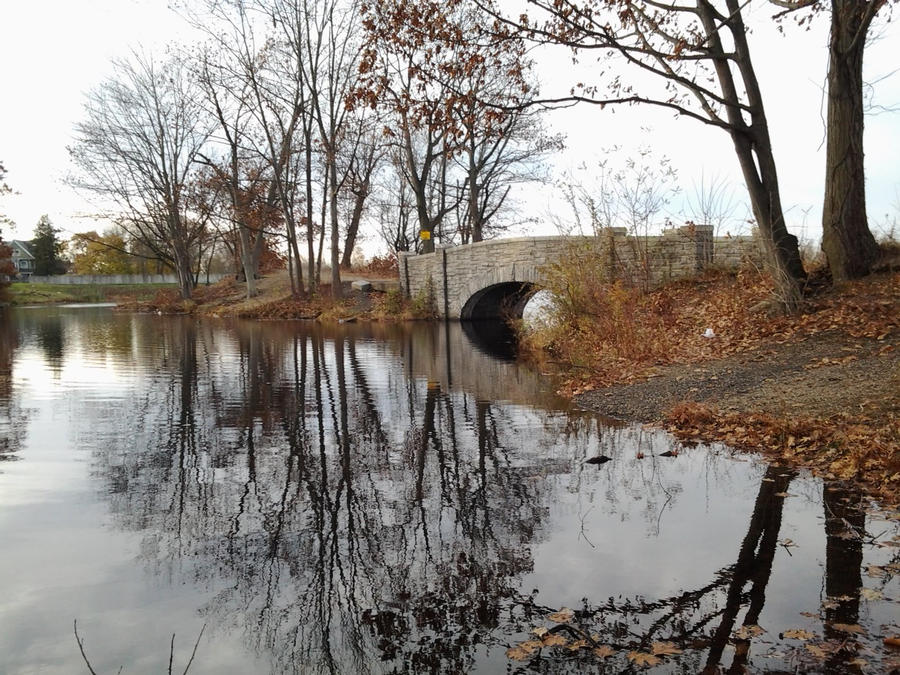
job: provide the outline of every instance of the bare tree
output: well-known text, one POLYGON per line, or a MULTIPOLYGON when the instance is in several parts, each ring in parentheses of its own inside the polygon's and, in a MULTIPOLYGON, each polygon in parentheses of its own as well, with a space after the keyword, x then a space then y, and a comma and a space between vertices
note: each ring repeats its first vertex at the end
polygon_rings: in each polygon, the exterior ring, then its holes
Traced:
POLYGON ((825 191, 822 216, 823 234, 822 248, 826 255, 833 278, 839 280, 856 278, 868 274, 878 255, 877 243, 868 225, 865 188, 864 145, 865 86, 863 76, 863 59, 870 27, 879 11, 892 4, 892 0, 769 0, 785 10, 778 16, 808 8, 812 12, 830 12, 830 28, 827 88, 825 191))
POLYGON ((187 189, 195 170, 195 159, 210 135, 212 124, 204 112, 198 87, 182 64, 175 60, 158 64, 152 58, 135 54, 128 60, 114 61, 114 75, 89 94, 85 106, 85 120, 76 125, 76 140, 69 152, 82 173, 72 179, 73 184, 100 196, 112 220, 116 220, 130 235, 172 266, 178 278, 182 298, 190 298, 195 281, 193 268, 199 242, 206 230, 190 211, 187 189))
MULTIPOLYGON (((518 102, 508 108, 529 105, 569 105, 580 102, 599 104, 640 104, 668 110, 725 131, 731 138, 763 239, 781 303, 788 309, 797 307, 805 274, 800 258, 797 238, 788 232, 781 204, 776 166, 761 92, 754 69, 740 0, 697 0, 677 4, 652 0, 528 0, 531 11, 514 17, 503 14, 492 0, 473 0, 480 9, 494 19, 478 25, 462 39, 460 28, 452 19, 453 11, 463 0, 452 0, 439 19, 432 21, 444 42, 468 45, 459 61, 466 65, 482 51, 484 41, 514 51, 517 40, 561 46, 572 53, 576 61, 589 54, 599 62, 600 80, 594 84, 577 83, 567 95, 549 98, 535 97, 524 76, 518 102)), ((398 6, 408 13, 408 0, 383 0, 376 4, 398 6)))

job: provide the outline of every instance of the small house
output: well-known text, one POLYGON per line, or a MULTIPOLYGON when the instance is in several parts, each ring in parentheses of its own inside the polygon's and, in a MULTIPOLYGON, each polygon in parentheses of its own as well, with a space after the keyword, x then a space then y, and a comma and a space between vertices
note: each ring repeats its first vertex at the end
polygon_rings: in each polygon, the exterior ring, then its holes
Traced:
POLYGON ((34 268, 34 256, 31 251, 29 243, 24 241, 16 240, 12 240, 9 244, 12 249, 12 261, 17 273, 17 278, 21 280, 26 280, 33 274, 34 268))

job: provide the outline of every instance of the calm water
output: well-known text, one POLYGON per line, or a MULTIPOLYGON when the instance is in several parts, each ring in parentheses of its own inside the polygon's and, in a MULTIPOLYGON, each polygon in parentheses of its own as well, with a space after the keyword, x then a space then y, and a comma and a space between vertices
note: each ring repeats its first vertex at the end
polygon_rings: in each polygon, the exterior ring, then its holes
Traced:
POLYGON ((627 653, 661 651, 655 670, 663 672, 888 672, 898 661, 881 643, 885 635, 899 634, 898 524, 891 514, 866 513, 857 495, 720 448, 683 449, 676 458, 659 455, 675 447, 668 436, 566 409, 545 377, 479 351, 460 326, 344 326, 326 329, 301 323, 227 323, 117 314, 106 308, 21 309, 0 319, 0 674, 86 672, 72 626, 75 619, 87 656, 97 673, 165 673, 174 632, 174 672, 182 672, 198 642, 190 673, 619 672, 638 669, 627 653), (576 613, 553 641, 592 639, 610 656, 549 644, 522 660, 508 658, 507 649, 533 639, 532 628, 557 626, 548 615, 566 606, 576 613), (602 452, 613 460, 599 466, 584 461, 602 452))

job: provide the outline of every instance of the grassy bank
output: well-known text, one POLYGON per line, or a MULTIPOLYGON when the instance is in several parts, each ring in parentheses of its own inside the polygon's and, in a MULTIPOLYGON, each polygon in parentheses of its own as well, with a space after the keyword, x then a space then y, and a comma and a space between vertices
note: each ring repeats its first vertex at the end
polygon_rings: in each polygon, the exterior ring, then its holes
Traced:
POLYGON ((153 297, 126 302, 121 307, 136 311, 264 320, 293 320, 298 319, 328 321, 367 320, 408 320, 432 318, 434 314, 433 299, 415 298, 411 301, 404 300, 399 291, 399 282, 395 279, 381 279, 366 273, 365 278, 387 290, 364 293, 351 289, 352 280, 363 278, 361 273, 343 272, 342 298, 333 299, 330 284, 324 284, 312 296, 296 298, 292 295, 290 279, 285 271, 274 271, 257 280, 257 294, 252 298, 246 298, 246 285, 230 278, 209 286, 198 287, 190 300, 183 300, 175 288, 159 290, 153 297))
POLYGON ((58 303, 88 303, 138 301, 151 299, 161 290, 173 288, 175 286, 164 284, 95 285, 61 285, 37 283, 14 282, 6 290, 6 300, 13 305, 53 304, 58 303))

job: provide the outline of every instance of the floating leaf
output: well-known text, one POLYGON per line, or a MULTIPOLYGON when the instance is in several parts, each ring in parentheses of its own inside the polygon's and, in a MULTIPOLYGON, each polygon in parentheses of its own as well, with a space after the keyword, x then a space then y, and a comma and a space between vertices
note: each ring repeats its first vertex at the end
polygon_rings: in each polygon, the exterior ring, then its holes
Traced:
POLYGON ((879 600, 883 598, 883 594, 880 590, 865 588, 861 588, 860 593, 863 598, 867 600, 879 600))
POLYGON ((651 646, 651 650, 652 654, 657 656, 668 655, 673 655, 682 653, 682 650, 678 648, 671 642, 654 642, 651 646))
POLYGON ((900 648, 900 636, 892 636, 884 638, 883 642, 887 646, 896 648, 900 648))
POLYGON ((574 618, 576 613, 572 609, 564 607, 548 616, 549 620, 559 623, 570 623, 574 618))
POLYGON ((507 657, 514 660, 525 660, 544 644, 540 641, 536 640, 528 640, 514 647, 509 648, 506 653, 507 657))
POLYGON ((542 640, 543 645, 548 647, 557 646, 563 646, 567 644, 568 640, 564 636, 557 634, 548 634, 543 637, 542 640))
POLYGON ((657 665, 661 663, 661 659, 649 653, 635 651, 631 651, 627 653, 627 658, 636 665, 649 667, 657 665))
POLYGON ((754 624, 748 624, 743 626, 734 633, 734 635, 737 639, 748 640, 761 634, 765 633, 765 630, 759 626, 754 624))
POLYGON ((532 629, 531 633, 535 635, 540 638, 544 636, 544 635, 548 633, 548 628, 543 626, 539 626, 532 629))
POLYGON ((802 629, 790 629, 782 632, 782 637, 792 639, 807 640, 816 636, 812 633, 802 629))
POLYGON ((866 575, 873 578, 883 578, 888 575, 888 570, 884 567, 876 565, 869 565, 866 569, 866 575))
POLYGON ((823 660, 828 657, 828 652, 819 646, 812 644, 807 643, 805 647, 812 655, 819 659, 823 660))
POLYGON ((602 645, 593 649, 593 654, 599 658, 603 659, 615 654, 615 650, 610 647, 606 645, 602 645))
POLYGON ((860 625, 856 624, 834 623, 829 624, 832 629, 842 632, 860 634, 866 632, 860 625))

